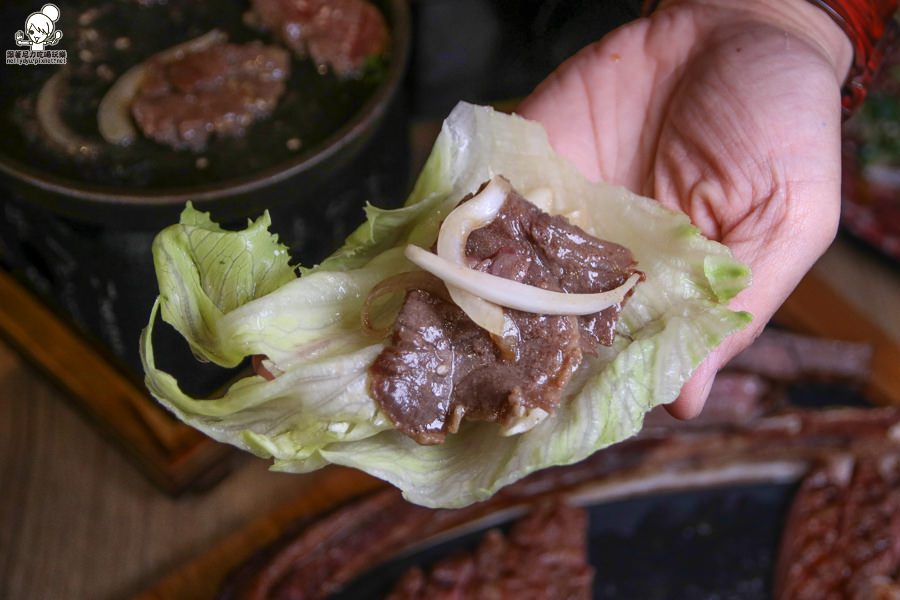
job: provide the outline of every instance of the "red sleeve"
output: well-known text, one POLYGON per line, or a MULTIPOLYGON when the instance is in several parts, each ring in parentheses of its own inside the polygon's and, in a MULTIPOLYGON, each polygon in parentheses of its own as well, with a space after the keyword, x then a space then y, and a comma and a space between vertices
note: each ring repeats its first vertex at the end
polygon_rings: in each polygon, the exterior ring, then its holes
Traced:
POLYGON ((854 52, 854 61, 842 90, 842 105, 845 118, 849 116, 865 98, 866 90, 879 66, 886 50, 897 37, 898 27, 893 15, 898 6, 898 0, 808 0, 823 10, 841 27, 851 41, 854 52))

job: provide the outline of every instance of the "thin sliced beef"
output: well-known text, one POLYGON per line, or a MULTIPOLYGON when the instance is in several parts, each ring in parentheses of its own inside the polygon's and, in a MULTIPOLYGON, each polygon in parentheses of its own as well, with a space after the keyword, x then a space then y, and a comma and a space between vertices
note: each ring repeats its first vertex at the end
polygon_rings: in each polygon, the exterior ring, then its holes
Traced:
MULTIPOLYGON (((561 216, 552 216, 540 210, 514 191, 496 219, 486 226, 472 232, 467 242, 467 256, 470 260, 470 266, 492 274, 542 288, 573 293, 598 293, 622 285, 635 270, 635 263, 630 250, 618 244, 602 240, 590 235, 561 216)), ((576 318, 583 336, 580 341, 583 352, 594 353, 597 344, 611 345, 621 305, 615 305, 599 313, 576 318)))
POLYGON ((331 69, 340 77, 354 76, 360 72, 369 58, 384 55, 388 49, 389 37, 387 25, 382 15, 374 5, 364 0, 252 0, 252 8, 263 24, 271 30, 299 57, 310 57, 318 66, 331 69))
POLYGON ((283 49, 258 42, 243 44, 218 44, 202 51, 186 53, 176 60, 150 59, 142 86, 132 106, 133 115, 139 127, 147 137, 177 149, 204 150, 212 135, 241 137, 253 122, 271 114, 285 90, 285 82, 290 72, 290 54, 283 49))
MULTIPOLYGON (((375 399, 397 428, 422 444, 442 443, 447 433, 456 432, 462 418, 495 422, 508 426, 537 407, 552 415, 585 352, 594 352, 598 344, 611 344, 620 305, 586 317, 543 315, 508 310, 518 332, 501 347, 454 304, 428 291, 415 290, 408 293, 393 330, 392 343, 377 358, 370 369, 370 386, 375 399)), ((594 238, 559 216, 545 214, 514 191, 507 198, 496 220, 470 234, 466 252, 473 268, 538 287, 572 293, 600 292, 622 285, 635 270, 632 255, 625 247, 594 238)))
POLYGON ((495 529, 489 530, 474 552, 456 554, 437 563, 427 574, 418 566, 403 575, 385 600, 474 600, 478 599, 513 600, 586 600, 592 597, 593 569, 587 561, 586 515, 584 510, 556 500, 543 503, 514 524, 508 536, 495 529))

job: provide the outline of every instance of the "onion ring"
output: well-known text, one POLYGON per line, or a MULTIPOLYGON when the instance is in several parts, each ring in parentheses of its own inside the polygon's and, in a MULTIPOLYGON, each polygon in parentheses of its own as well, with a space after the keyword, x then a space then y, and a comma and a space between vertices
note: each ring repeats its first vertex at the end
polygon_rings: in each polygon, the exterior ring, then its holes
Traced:
POLYGON ((47 139, 59 147, 68 155, 91 158, 100 152, 100 145, 93 141, 83 137, 71 130, 64 122, 59 113, 62 95, 68 78, 68 69, 62 69, 50 77, 41 88, 36 100, 36 114, 38 122, 47 139))

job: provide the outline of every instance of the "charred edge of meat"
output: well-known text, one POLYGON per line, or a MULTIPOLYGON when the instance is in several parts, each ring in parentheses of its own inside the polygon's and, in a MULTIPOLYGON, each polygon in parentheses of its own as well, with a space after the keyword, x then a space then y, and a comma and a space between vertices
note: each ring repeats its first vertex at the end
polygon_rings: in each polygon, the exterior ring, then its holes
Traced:
POLYGON ((793 501, 788 517, 776 566, 775 599, 832 598, 866 599, 896 597, 900 592, 900 451, 838 455, 824 460, 805 477, 793 501))

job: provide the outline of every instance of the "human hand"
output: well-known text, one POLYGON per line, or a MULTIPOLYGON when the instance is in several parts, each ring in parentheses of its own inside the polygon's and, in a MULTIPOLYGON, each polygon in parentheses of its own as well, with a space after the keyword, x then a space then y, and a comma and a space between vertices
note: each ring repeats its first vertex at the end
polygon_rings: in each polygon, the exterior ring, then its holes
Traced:
POLYGON ((727 339, 701 364, 669 410, 680 419, 700 413, 717 370, 750 343, 831 242, 837 229, 840 207, 840 88, 849 67, 852 51, 849 41, 825 13, 804 0, 676 0, 664 3, 649 19, 640 19, 618 29, 565 62, 519 106, 519 114, 542 122, 555 149, 573 162, 587 178, 620 185, 686 212, 707 237, 720 241, 752 269, 753 284, 733 299, 730 307, 754 314, 751 326, 727 339))

